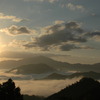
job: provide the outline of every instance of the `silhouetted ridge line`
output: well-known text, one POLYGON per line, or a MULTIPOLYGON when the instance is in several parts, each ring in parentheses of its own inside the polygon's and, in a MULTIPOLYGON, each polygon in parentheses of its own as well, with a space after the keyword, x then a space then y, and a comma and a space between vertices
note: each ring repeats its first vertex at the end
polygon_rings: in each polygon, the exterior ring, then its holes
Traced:
POLYGON ((27 95, 23 95, 24 100, 44 100, 44 97, 32 95, 32 96, 27 95))
POLYGON ((17 74, 39 74, 51 72, 57 71, 56 70, 48 65, 41 63, 37 64, 33 64, 23 65, 19 67, 12 69, 9 71, 8 70, 8 74, 10 72, 14 72, 17 74), (16 71, 17 72, 15 72, 15 71, 16 71))
POLYGON ((100 83, 98 81, 94 80, 91 78, 82 78, 80 81, 73 84, 69 86, 64 89, 63 89, 59 92, 52 95, 46 98, 45 100, 100 100, 100 83))
POLYGON ((56 73, 53 73, 42 79, 45 80, 51 80, 58 79, 56 80, 65 79, 70 79, 78 77, 89 77, 95 79, 100 79, 100 73, 95 72, 91 71, 89 72, 77 72, 70 75, 64 75, 56 73))

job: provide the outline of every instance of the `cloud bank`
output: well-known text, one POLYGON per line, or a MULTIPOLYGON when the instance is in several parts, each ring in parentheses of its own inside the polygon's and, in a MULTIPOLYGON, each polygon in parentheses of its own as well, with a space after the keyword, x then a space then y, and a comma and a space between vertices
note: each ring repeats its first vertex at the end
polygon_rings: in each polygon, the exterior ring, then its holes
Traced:
MULTIPOLYGON (((32 75, 20 75, 22 74, 18 75, 14 74, 6 73, 2 70, 0 70, 0 83, 2 83, 6 81, 10 78, 12 78, 14 81, 16 85, 17 86, 21 88, 22 95, 23 94, 33 95, 48 96, 59 91, 69 85, 77 81, 80 81, 78 80, 82 78, 77 78, 62 80, 34 80, 34 78, 33 78, 34 76, 32 78, 32 75)), ((36 75, 35 76, 36 78, 36 75)))
POLYGON ((85 12, 85 10, 84 6, 80 5, 76 5, 71 3, 69 3, 65 6, 71 10, 76 11, 74 10, 79 10, 83 12, 84 10, 85 12))
MULTIPOLYGON (((64 23, 61 21, 55 21, 57 22, 53 25, 45 27, 41 29, 41 34, 37 37, 34 38, 34 37, 31 38, 31 42, 24 41, 23 44, 21 42, 22 41, 16 41, 16 43, 21 44, 22 44, 21 46, 24 48, 29 49, 29 48, 33 48, 44 51, 57 50, 65 51, 69 51, 73 49, 92 49, 94 48, 89 46, 85 46, 81 43, 85 43, 89 41, 88 40, 87 37, 91 38, 88 36, 86 36, 87 32, 85 35, 85 31, 82 28, 80 24, 76 22, 72 22, 64 23)), ((14 44, 13 42, 12 44, 14 44)))
POLYGON ((26 2, 34 1, 37 2, 47 2, 52 3, 60 1, 58 0, 23 0, 26 2))
POLYGON ((39 32, 38 31, 33 29, 34 30, 27 28, 29 27, 21 26, 16 26, 14 25, 8 28, 1 29, 0 31, 3 32, 7 33, 7 34, 12 36, 23 35, 31 35, 30 41, 24 40, 25 41, 21 40, 14 40, 8 45, 11 46, 16 47, 20 47, 26 49, 32 49, 40 51, 50 51, 54 50, 61 51, 69 51, 75 49, 94 49, 94 47, 92 47, 86 44, 87 43, 91 40, 91 39, 95 41, 99 41, 100 39, 100 31, 87 31, 84 29, 83 28, 80 23, 76 22, 77 21, 66 22, 59 20, 58 21, 54 21, 56 22, 52 25, 41 28, 39 32))
POLYGON ((20 35, 24 35, 24 34, 28 35, 34 33, 32 34, 36 34, 36 30, 32 30, 27 27, 23 26, 19 26, 13 25, 11 27, 2 29, 1 28, 0 32, 8 33, 6 34, 13 36, 20 35))
MULTIPOLYGON (((42 81, 36 80, 38 81, 32 80, 27 80, 29 81, 25 80, 19 81, 20 80, 15 80, 13 81, 17 84, 15 85, 21 88, 21 93, 23 94, 34 95, 45 96, 46 97, 51 95, 59 91, 67 86, 71 85, 71 84, 75 83, 75 82, 80 80, 80 78, 76 78, 72 79, 60 80, 54 80, 42 81)), ((1 80, 1 82, 5 82, 5 80, 1 80)))
POLYGON ((15 16, 10 15, 6 15, 2 13, 0 13, 0 19, 4 19, 11 20, 15 22, 20 22, 24 19, 18 18, 15 16))

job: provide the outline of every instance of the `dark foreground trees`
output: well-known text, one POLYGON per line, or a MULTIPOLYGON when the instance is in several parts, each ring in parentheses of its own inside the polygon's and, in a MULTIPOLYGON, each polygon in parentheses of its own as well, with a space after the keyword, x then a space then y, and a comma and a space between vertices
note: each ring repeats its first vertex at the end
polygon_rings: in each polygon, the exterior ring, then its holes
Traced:
POLYGON ((21 95, 20 90, 20 88, 15 86, 15 84, 12 80, 12 79, 7 80, 9 81, 2 83, 4 84, 0 84, 0 100, 23 100, 23 95, 21 95))
MULTIPOLYGON (((24 95, 24 100, 100 100, 100 82, 97 81, 92 79, 93 78, 82 78, 81 80, 63 89, 57 93, 54 94, 46 98, 44 98, 38 97, 33 95, 33 96, 24 95)), ((0 85, 0 100, 23 100, 23 95, 21 95, 20 90, 20 88, 15 86, 15 83, 11 80, 13 79, 9 79, 8 81, 3 83, 3 84, 0 85)), ((49 91, 48 89, 47 92, 49 91)))

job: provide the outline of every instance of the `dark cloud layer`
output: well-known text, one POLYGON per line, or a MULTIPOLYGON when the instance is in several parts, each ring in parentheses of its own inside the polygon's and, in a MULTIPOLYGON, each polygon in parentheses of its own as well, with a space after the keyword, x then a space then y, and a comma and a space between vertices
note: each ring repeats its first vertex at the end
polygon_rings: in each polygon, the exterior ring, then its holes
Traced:
POLYGON ((95 48, 88 46, 86 46, 82 45, 84 46, 80 46, 73 44, 67 44, 60 46, 60 50, 63 51, 69 51, 75 49, 93 49, 95 48))
MULTIPOLYGON (((33 40, 35 40, 34 42, 30 42, 30 43, 23 45, 28 48, 35 47, 36 47, 36 46, 41 48, 43 50, 49 50, 53 48, 54 47, 59 47, 61 44, 62 46, 61 48, 64 48, 66 44, 66 50, 70 51, 68 50, 76 48, 78 47, 71 45, 73 44, 68 44, 66 43, 71 42, 78 43, 76 42, 81 43, 83 43, 87 41, 83 36, 82 38, 83 31, 84 33, 83 29, 81 29, 80 25, 76 22, 70 22, 68 23, 57 24, 50 26, 46 27, 42 30, 44 30, 44 33, 43 33, 38 37, 33 40)), ((60 49, 62 50, 64 49, 60 49)))
POLYGON ((29 29, 29 28, 24 26, 20 26, 12 25, 12 26, 8 28, 2 29, 0 31, 3 32, 7 33, 7 34, 12 36, 21 35, 27 34, 28 35, 32 33, 36 33, 36 31, 34 30, 29 29))
POLYGON ((73 44, 67 44, 63 45, 59 48, 63 51, 69 51, 73 49, 80 49, 82 47, 79 47, 73 44))
POLYGON ((90 37, 99 36, 100 36, 100 31, 93 31, 95 32, 90 32, 87 34, 85 35, 90 38, 90 37))
MULTIPOLYGON (((31 42, 26 42, 26 41, 20 46, 28 49, 31 48, 35 48, 35 49, 37 48, 39 50, 48 50, 46 51, 54 49, 65 51, 68 51, 74 49, 92 49, 93 47, 88 46, 84 46, 83 43, 87 43, 89 40, 90 39, 95 37, 96 35, 96 40, 99 35, 100 37, 100 33, 99 31, 93 32, 87 32, 84 30, 83 29, 79 23, 75 22, 69 22, 67 23, 57 23, 53 25, 42 28, 41 34, 38 36, 34 38, 35 37, 33 37, 31 42)), ((21 27, 22 28, 18 29, 18 34, 20 34, 20 32, 27 33, 29 34, 29 32, 27 28, 21 27)), ((15 29, 12 29, 14 30, 11 30, 12 33, 15 29)), ((22 43, 17 43, 20 44, 22 43)))
POLYGON ((26 27, 24 27, 20 26, 22 27, 12 26, 8 29, 9 34, 13 35, 24 34, 30 34, 30 30, 26 27))

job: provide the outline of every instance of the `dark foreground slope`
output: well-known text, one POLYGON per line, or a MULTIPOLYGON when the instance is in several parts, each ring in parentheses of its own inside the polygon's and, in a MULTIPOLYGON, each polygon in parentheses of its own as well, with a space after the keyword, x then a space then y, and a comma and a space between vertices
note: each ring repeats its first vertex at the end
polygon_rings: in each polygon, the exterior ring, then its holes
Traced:
POLYGON ((67 87, 59 92, 52 95, 45 99, 46 100, 100 100, 100 83, 99 82, 94 80, 91 78, 85 78, 81 79, 79 82, 75 82, 77 83, 70 85, 72 86, 67 87))
POLYGON ((15 86, 15 84, 12 79, 9 79, 9 80, 5 82, 2 84, 0 84, 0 100, 44 100, 44 97, 32 95, 33 96, 26 95, 22 95, 20 91, 20 88, 15 86))
POLYGON ((23 95, 24 100, 44 100, 44 97, 32 95, 32 96, 27 95, 23 95))

